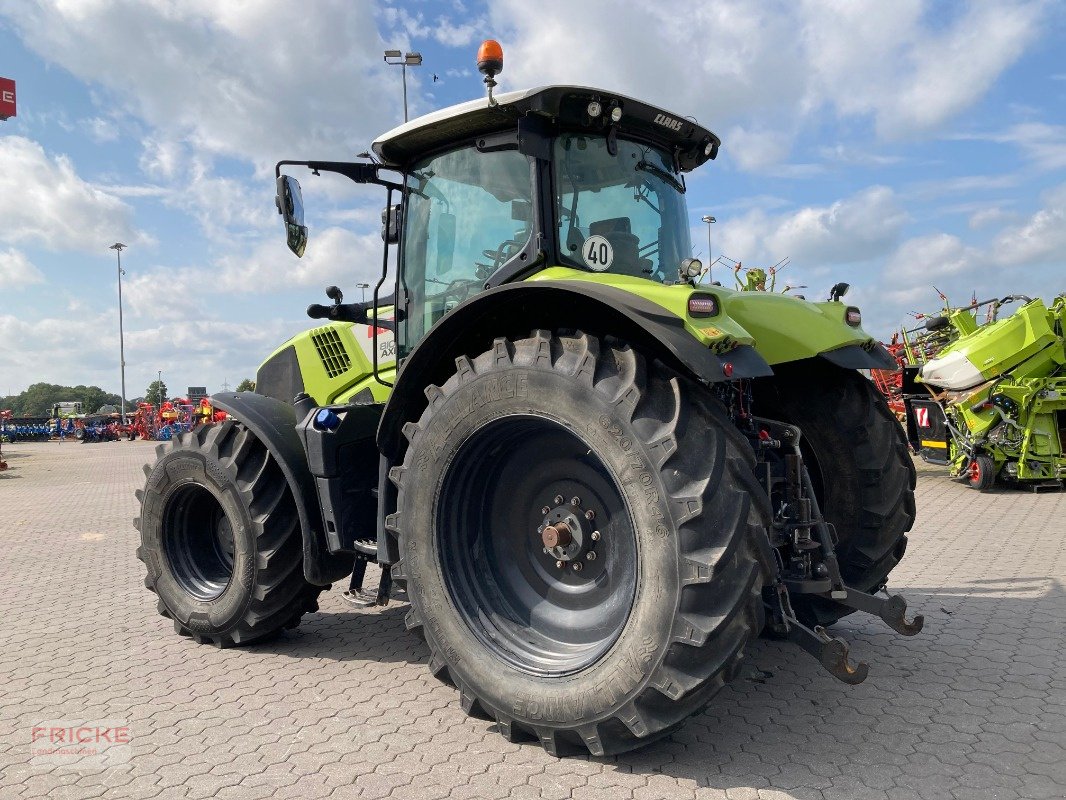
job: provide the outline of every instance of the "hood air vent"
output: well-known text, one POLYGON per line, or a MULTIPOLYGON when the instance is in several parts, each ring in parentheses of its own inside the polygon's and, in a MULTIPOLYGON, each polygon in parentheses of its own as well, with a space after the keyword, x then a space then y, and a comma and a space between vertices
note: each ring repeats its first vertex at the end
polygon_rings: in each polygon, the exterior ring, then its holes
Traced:
POLYGON ((334 378, 349 370, 351 366, 351 360, 336 330, 330 326, 311 331, 310 335, 329 378, 334 378))

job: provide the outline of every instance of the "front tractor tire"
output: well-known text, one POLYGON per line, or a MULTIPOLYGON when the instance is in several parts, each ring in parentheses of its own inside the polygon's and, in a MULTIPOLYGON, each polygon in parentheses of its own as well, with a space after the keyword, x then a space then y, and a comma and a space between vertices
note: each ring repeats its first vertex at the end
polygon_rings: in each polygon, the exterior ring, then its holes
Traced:
MULTIPOLYGON (((754 386, 755 409, 758 414, 799 426, 802 432, 801 449, 824 519, 833 525, 839 540, 835 549, 845 584, 872 594, 886 585, 889 574, 903 556, 916 511, 915 500, 916 473, 903 430, 872 381, 857 372, 809 362, 803 365, 777 365, 774 378, 759 379, 754 386)), ((829 625, 854 610, 824 598, 794 594, 790 600, 799 619, 809 625, 829 625)))
POLYGON ((403 464, 389 473, 398 490, 396 511, 386 524, 399 539, 400 561, 393 574, 407 583, 411 604, 407 622, 429 644, 431 672, 459 688, 461 707, 469 714, 492 720, 509 739, 536 739, 552 754, 583 747, 596 756, 627 751, 660 737, 697 712, 736 674, 747 643, 764 628, 763 589, 773 564, 766 531, 770 509, 754 477, 751 449, 711 395, 618 340, 538 332, 517 342, 500 338, 478 358, 457 358, 457 372, 442 386, 427 387, 428 406, 419 420, 404 427, 409 444, 403 464))
POLYGON ((200 427, 157 448, 158 460, 146 468, 146 487, 138 493, 142 514, 135 522, 142 536, 137 555, 147 568, 146 587, 158 595, 158 612, 173 620, 177 633, 221 647, 247 644, 296 625, 304 613, 317 610, 316 598, 323 588, 309 584, 303 578, 301 532, 295 500, 280 467, 263 443, 240 422, 232 420, 200 427))

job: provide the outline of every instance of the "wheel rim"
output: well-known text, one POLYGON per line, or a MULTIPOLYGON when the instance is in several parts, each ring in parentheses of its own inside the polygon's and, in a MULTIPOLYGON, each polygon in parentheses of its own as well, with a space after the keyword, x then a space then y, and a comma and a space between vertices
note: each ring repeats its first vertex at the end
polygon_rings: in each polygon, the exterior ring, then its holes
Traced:
POLYGON ((224 592, 232 576, 234 559, 234 542, 232 525, 217 498, 203 486, 190 484, 181 487, 170 496, 164 511, 164 549, 174 578, 184 591, 201 601, 213 600, 224 592))
POLYGON ((626 625, 636 591, 638 569, 634 526, 623 496, 610 472, 586 442, 554 420, 525 415, 507 417, 480 428, 461 447, 446 470, 437 500, 435 536, 446 588, 455 607, 478 640, 496 657, 524 671, 540 675, 566 675, 587 667, 604 656, 626 625))
POLYGON ((978 459, 971 460, 969 471, 970 482, 977 485, 981 479, 981 469, 978 459))

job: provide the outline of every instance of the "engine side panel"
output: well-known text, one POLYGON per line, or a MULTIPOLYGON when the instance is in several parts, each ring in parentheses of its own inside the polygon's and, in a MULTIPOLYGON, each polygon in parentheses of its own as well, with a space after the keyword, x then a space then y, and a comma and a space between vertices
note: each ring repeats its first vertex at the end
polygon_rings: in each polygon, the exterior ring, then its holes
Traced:
POLYGON ((376 340, 372 326, 347 322, 330 322, 294 335, 265 360, 257 372, 256 392, 290 404, 298 392, 307 392, 321 406, 347 399, 366 386, 375 402, 385 402, 388 388, 373 379, 374 348, 377 347, 379 372, 395 368, 395 343, 392 330, 378 329, 376 340))

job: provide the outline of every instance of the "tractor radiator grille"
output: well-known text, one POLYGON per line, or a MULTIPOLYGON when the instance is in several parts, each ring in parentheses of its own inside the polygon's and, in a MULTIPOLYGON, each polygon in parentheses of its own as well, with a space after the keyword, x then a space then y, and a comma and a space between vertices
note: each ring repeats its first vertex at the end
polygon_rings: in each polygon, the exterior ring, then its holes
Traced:
POLYGON ((351 368, 351 360, 336 330, 330 327, 325 327, 311 332, 311 338, 321 359, 328 376, 333 379, 351 368))

